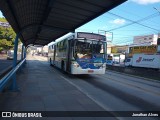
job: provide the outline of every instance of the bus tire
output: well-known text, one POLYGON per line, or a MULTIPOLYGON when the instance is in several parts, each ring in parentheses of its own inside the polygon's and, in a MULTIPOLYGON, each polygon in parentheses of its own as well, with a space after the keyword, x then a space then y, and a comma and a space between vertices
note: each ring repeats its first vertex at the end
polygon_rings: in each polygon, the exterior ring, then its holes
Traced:
POLYGON ((61 70, 64 71, 64 61, 62 61, 61 64, 61 70))
POLYGON ((52 66, 51 59, 50 57, 50 66, 52 66))

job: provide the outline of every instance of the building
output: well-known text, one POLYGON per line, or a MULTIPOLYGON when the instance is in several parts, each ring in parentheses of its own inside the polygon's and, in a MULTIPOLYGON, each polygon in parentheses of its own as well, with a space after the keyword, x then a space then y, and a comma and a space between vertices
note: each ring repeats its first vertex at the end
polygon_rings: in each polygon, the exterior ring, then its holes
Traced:
POLYGON ((112 46, 111 49, 111 53, 115 54, 120 53, 118 54, 123 54, 128 53, 128 45, 119 45, 115 46, 112 46))
POLYGON ((48 46, 46 45, 42 47, 42 52, 47 52, 48 54, 48 46))
POLYGON ((46 45, 42 47, 42 55, 44 56, 48 56, 48 46, 46 45))
POLYGON ((107 51, 108 49, 107 53, 108 57, 107 60, 111 60, 116 63, 120 63, 120 64, 124 62, 125 58, 125 57, 128 53, 128 45, 123 45, 119 46, 121 45, 117 45, 115 46, 107 46, 107 51))
POLYGON ((157 34, 159 35, 154 34, 141 36, 134 36, 133 43, 134 44, 129 45, 129 51, 128 49, 129 53, 129 57, 132 57, 134 53, 135 54, 145 53, 148 54, 153 54, 158 52, 158 43, 157 45, 158 41, 158 38, 160 38, 160 33, 157 34))
POLYGON ((133 41, 133 45, 143 45, 141 46, 146 45, 157 45, 157 41, 158 37, 160 34, 156 35, 157 34, 151 34, 151 35, 137 36, 134 37, 133 41))
POLYGON ((107 43, 107 54, 110 54, 111 53, 112 45, 111 43, 107 43))
POLYGON ((0 26, 8 28, 9 27, 11 27, 9 23, 7 22, 1 22, 0 20, 0 26))
POLYGON ((134 53, 135 54, 139 54, 143 53, 148 54, 152 54, 157 53, 157 45, 146 45, 142 46, 129 46, 129 57, 132 57, 134 53))

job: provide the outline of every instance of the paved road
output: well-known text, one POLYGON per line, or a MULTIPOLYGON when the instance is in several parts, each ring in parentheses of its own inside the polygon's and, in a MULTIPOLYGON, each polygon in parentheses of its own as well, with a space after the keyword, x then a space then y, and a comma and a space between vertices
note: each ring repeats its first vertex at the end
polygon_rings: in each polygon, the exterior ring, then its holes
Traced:
MULTIPOLYGON (((96 103, 104 109, 108 111, 160 111, 160 82, 155 80, 137 77, 110 71, 106 71, 106 75, 82 75, 76 76, 65 74, 58 70, 54 68, 52 69, 55 73, 60 76, 61 79, 66 81, 70 84, 74 86, 80 91, 82 92, 92 100, 96 102, 96 103)), ((146 119, 150 120, 152 118, 139 118, 146 120, 146 119)), ((36 58, 39 60, 42 58, 36 58)), ((124 119, 128 119, 129 118, 122 118, 124 119)), ((135 118, 131 118, 129 119, 134 119, 135 118)), ((42 62, 42 64, 46 64, 44 63, 42 62)))
MULTIPOLYGON (((30 110, 55 111, 60 110, 79 111, 104 111, 102 110, 111 111, 160 111, 160 82, 153 80, 147 80, 145 79, 118 73, 110 71, 107 71, 105 75, 80 75, 76 76, 63 73, 54 67, 50 67, 48 62, 46 58, 39 56, 28 57, 27 66, 18 77, 18 85, 20 86, 21 92, 14 94, 9 94, 5 93, 0 96, 0 108, 4 110, 30 110)), ((159 119, 153 117, 136 117, 136 120, 146 120, 159 119)), ((135 120, 134 116, 131 118, 125 117, 117 117, 113 119, 128 120, 135 120)), ((86 120, 105 120, 111 118, 103 118, 86 118, 86 120)), ((68 120, 78 120, 82 118, 68 118, 68 120)), ((65 117, 60 119, 65 120, 65 117)), ((111 113, 116 116, 114 112, 111 113)))
POLYGON ((156 79, 154 80, 159 80, 160 82, 160 69, 158 72, 158 69, 143 68, 133 67, 125 67, 115 66, 111 66, 107 65, 107 70, 110 70, 119 72, 128 74, 133 75, 139 76, 147 78, 156 79))
MULTIPOLYGON (((24 68, 19 74, 17 77, 17 82, 20 89, 20 91, 18 92, 10 92, 6 91, 0 94, 0 111, 95 111, 105 111, 102 107, 98 105, 75 87, 60 77, 57 73, 52 70, 53 69, 45 59, 42 59, 42 57, 31 56, 27 58, 27 63, 26 63, 24 68)), ((56 119, 65 120, 80 120, 79 118, 73 117, 74 118, 68 117, 69 118, 62 117, 58 118, 57 117, 53 118, 48 118, 50 120, 58 120, 56 119)), ((96 118, 90 117, 84 118, 83 116, 83 120, 106 120, 102 118, 96 118)), ((38 120, 46 120, 47 118, 38 118, 38 120)), ((113 117, 112 120, 116 120, 113 117)), ((14 119, 17 120, 17 118, 14 119)))

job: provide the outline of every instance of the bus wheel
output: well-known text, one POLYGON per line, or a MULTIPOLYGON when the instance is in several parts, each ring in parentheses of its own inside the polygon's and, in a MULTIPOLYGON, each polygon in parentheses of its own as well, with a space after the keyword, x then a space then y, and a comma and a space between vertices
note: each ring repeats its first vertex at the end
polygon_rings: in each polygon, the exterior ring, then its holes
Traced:
POLYGON ((64 71, 64 61, 62 61, 61 64, 61 70, 64 71))
POLYGON ((51 60, 50 58, 50 67, 52 65, 51 60))

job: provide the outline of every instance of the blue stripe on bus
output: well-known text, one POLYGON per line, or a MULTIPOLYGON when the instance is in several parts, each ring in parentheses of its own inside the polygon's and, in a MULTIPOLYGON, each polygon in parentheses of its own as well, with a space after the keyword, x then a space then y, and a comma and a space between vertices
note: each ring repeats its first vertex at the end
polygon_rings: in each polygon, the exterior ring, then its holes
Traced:
POLYGON ((86 68, 94 69, 98 69, 102 66, 94 66, 94 63, 103 63, 106 61, 102 58, 98 58, 88 59, 80 58, 82 59, 78 59, 76 60, 79 65, 80 65, 82 69, 88 69, 86 68))

